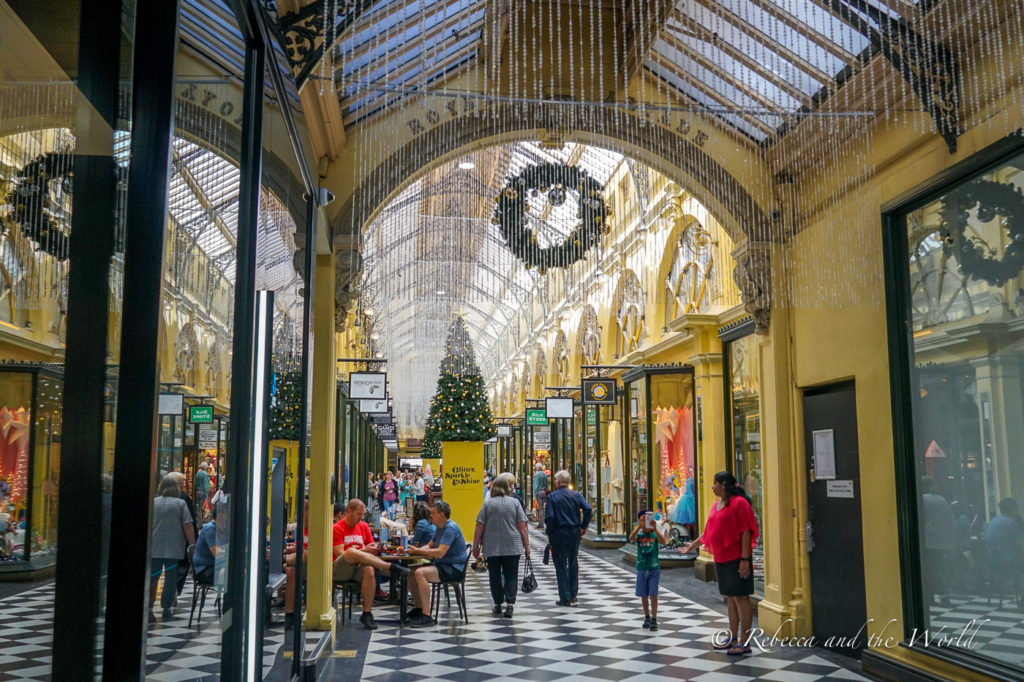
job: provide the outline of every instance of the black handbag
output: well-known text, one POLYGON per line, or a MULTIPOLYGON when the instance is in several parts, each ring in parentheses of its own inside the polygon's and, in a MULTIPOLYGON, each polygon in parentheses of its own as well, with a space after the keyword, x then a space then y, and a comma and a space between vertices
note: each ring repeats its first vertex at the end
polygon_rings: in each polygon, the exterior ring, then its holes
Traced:
POLYGON ((528 555, 526 558, 526 563, 525 574, 522 583, 521 590, 525 593, 530 593, 537 589, 538 583, 534 573, 531 560, 528 555))

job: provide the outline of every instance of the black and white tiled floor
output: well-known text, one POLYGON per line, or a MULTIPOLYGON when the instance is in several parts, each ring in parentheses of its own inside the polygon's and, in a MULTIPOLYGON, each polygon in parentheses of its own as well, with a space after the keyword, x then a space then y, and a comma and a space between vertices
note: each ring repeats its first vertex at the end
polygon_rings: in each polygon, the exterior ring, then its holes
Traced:
MULTIPOLYGON (((221 631, 214 604, 215 594, 209 593, 203 613, 201 629, 196 622, 189 629, 188 621, 192 600, 192 583, 189 579, 181 596, 174 616, 167 623, 158 615, 157 622, 148 626, 146 644, 146 680, 165 682, 217 678, 220 669, 221 631)), ((51 676, 51 657, 53 622, 54 583, 50 582, 0 601, 0 628, 5 644, 0 649, 0 680, 48 680, 51 676)), ((265 672, 274 664, 285 638, 283 624, 265 631, 263 659, 265 672)))
MULTIPOLYGON (((514 619, 493 617, 486 573, 467 575, 470 624, 459 621, 453 602, 450 618, 443 608, 437 627, 418 629, 383 626, 372 633, 360 671, 350 667, 335 674, 333 679, 350 679, 356 673, 359 679, 375 682, 402 682, 414 680, 457 680, 467 682, 490 680, 699 680, 713 682, 739 682, 743 680, 775 680, 803 682, 826 679, 864 680, 856 661, 816 649, 759 652, 739 658, 710 650, 711 636, 728 625, 721 614, 662 589, 659 601, 659 632, 651 633, 641 628, 642 608, 634 593, 633 573, 581 552, 579 605, 573 609, 554 606, 558 597, 553 567, 535 563, 539 587, 533 594, 519 596, 514 619)), ((378 620, 393 616, 384 610, 378 611, 378 620)), ((542 536, 534 535, 534 546, 543 546, 542 536)), ((339 641, 344 639, 344 630, 339 630, 339 641)))

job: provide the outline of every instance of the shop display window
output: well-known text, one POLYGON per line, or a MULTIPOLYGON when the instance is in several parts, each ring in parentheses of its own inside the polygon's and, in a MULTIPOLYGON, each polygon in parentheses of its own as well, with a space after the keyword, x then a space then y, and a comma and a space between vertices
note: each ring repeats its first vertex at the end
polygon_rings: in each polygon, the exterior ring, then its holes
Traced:
POLYGON ((766 534, 764 523, 762 491, 762 465, 759 380, 760 372, 757 336, 748 335, 727 343, 726 348, 729 382, 729 424, 732 447, 732 472, 740 486, 748 493, 761 535, 753 549, 754 579, 755 594, 764 595, 764 546, 766 534))
POLYGON ((629 472, 628 487, 625 503, 625 524, 631 524, 641 510, 652 510, 665 524, 669 535, 676 541, 696 536, 697 492, 695 482, 696 431, 694 413, 694 376, 692 366, 652 366, 632 370, 624 377, 628 403, 628 455, 624 470, 629 472))
POLYGON ((621 422, 618 418, 620 411, 611 406, 586 406, 584 410, 585 422, 581 430, 585 433, 584 448, 585 462, 584 481, 580 488, 593 508, 593 513, 588 533, 589 539, 599 542, 624 542, 629 531, 625 517, 626 495, 624 457, 621 422))
POLYGON ((0 368, 0 572, 30 570, 54 564, 56 555, 62 420, 63 378, 58 368, 49 366, 29 364, 2 364, 0 368))
POLYGON ((1013 210, 1024 190, 1024 154, 1020 153, 979 175, 967 179, 915 209, 899 215, 895 278, 899 285, 893 322, 908 350, 899 352, 903 397, 894 399, 908 408, 908 417, 895 425, 901 461, 912 463, 913 480, 904 485, 917 494, 903 503, 916 506, 918 525, 914 538, 903 538, 914 559, 904 563, 904 580, 918 601, 907 606, 918 631, 956 624, 958 634, 967 625, 967 635, 950 641, 950 652, 979 657, 1007 672, 1006 677, 1021 678, 1024 666, 1024 505, 1024 295, 1019 236, 1014 245, 1013 224, 1024 217, 1013 210))

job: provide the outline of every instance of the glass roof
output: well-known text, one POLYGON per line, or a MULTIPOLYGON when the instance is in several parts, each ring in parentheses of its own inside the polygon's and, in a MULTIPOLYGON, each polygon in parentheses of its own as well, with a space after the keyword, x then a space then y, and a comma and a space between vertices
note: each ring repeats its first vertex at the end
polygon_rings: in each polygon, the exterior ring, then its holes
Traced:
MULTIPOLYGON (((529 270, 511 253, 498 227, 490 222, 495 197, 509 178, 529 165, 562 162, 583 168, 604 186, 624 158, 609 150, 572 143, 552 149, 531 141, 488 148, 447 164, 410 185, 384 209, 368 227, 363 239, 364 272, 360 288, 364 308, 373 309, 372 336, 376 350, 388 359, 389 380, 395 385, 391 395, 404 402, 394 405, 402 432, 411 435, 421 431, 436 383, 448 328, 455 315, 463 315, 484 373, 496 369, 497 350, 510 325, 516 324, 524 303, 532 299, 535 288, 545 280, 535 269, 529 270), (470 162, 474 168, 459 168, 470 162)), ((569 233, 577 224, 575 200, 551 207, 542 193, 530 198, 529 223, 541 242, 552 242, 569 233)))
POLYGON ((845 18, 830 10, 825 0, 678 0, 644 65, 647 69, 693 101, 716 112, 741 131, 761 143, 777 136, 785 115, 808 110, 815 95, 834 83, 836 77, 864 51, 872 49, 865 26, 876 29, 882 17, 900 19, 900 11, 914 12, 918 0, 863 0, 848 4, 845 18))

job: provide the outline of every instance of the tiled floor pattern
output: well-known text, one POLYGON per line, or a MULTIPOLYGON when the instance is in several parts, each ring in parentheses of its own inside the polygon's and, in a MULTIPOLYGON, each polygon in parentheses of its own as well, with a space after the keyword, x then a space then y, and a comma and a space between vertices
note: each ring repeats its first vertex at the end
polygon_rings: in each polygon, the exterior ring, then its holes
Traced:
MULTIPOLYGON (((863 680, 857 661, 820 649, 778 649, 737 657, 710 650, 711 636, 727 624, 722 615, 665 590, 661 590, 658 633, 641 629, 642 610, 634 592, 634 577, 629 571, 581 552, 579 606, 572 608, 556 607, 557 591, 553 567, 536 563, 539 588, 530 595, 519 594, 514 619, 493 617, 486 573, 467 575, 470 624, 459 621, 453 601, 451 614, 442 611, 438 626, 420 629, 383 626, 372 634, 359 679, 375 682, 402 682, 414 680, 456 680, 467 682, 490 680, 699 680, 711 682, 739 682, 743 680, 774 680, 800 682, 828 679, 863 680)), ((533 547, 543 547, 542 535, 533 534, 533 547)), ((395 616, 384 609, 378 609, 379 620, 395 616)))

